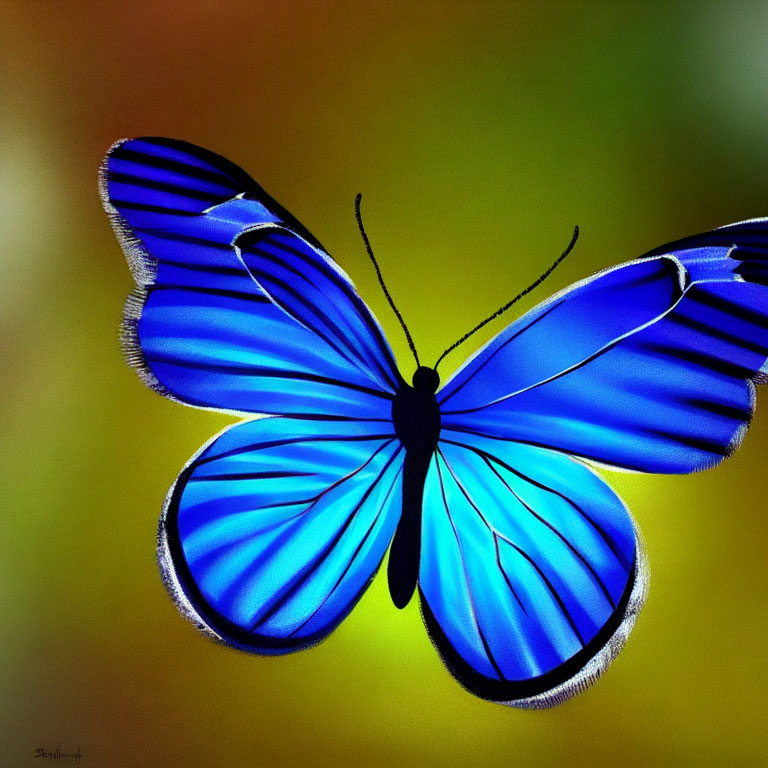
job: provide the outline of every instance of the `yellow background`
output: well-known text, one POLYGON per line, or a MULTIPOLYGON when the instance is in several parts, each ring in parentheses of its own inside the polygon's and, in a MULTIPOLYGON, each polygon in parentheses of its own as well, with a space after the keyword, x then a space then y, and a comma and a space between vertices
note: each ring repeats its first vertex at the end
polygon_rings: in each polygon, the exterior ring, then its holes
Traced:
MULTIPOLYGON (((397 612, 380 577, 338 631, 316 649, 281 658, 248 657, 209 643, 178 617, 160 582, 154 556, 155 525, 166 490, 190 454, 229 419, 170 403, 144 388, 120 357, 116 331, 131 278, 97 198, 96 177, 101 154, 118 137, 151 134, 187 139, 222 153, 244 167, 331 250, 381 320, 408 376, 412 370, 407 347, 379 289, 353 220, 353 196, 361 190, 367 228, 389 286, 426 362, 535 278, 563 250, 576 223, 583 232, 574 254, 531 300, 536 302, 567 283, 678 237, 768 212, 768 8, 765 3, 303 2, 63 3, 4 1, 0 6, 0 337, 2 341, 0 593, 0 766, 51 764, 33 757, 37 747, 83 750, 82 766, 382 766, 739 765, 768 763, 767 557, 768 419, 761 408, 742 448, 726 465, 702 475, 664 478, 613 473, 610 479, 631 507, 644 535, 652 568, 650 597, 626 649, 595 688, 554 711, 522 712, 481 701, 464 692, 444 670, 421 625, 416 604, 397 612)), ((443 374, 502 325, 497 323, 449 358, 443 374)))

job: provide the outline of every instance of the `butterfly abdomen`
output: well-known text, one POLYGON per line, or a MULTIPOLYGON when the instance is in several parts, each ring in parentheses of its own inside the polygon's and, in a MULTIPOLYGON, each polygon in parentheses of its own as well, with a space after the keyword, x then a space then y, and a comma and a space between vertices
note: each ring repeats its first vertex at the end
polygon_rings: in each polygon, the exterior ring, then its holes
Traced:
POLYGON ((403 499, 401 516, 391 546, 388 565, 388 583, 392 600, 399 609, 405 607, 413 594, 418 579, 421 544, 422 496, 428 469, 439 437, 441 424, 439 408, 435 394, 440 379, 435 370, 421 366, 413 376, 413 387, 405 385, 398 391, 393 401, 392 414, 396 434, 406 450, 403 472, 403 499))

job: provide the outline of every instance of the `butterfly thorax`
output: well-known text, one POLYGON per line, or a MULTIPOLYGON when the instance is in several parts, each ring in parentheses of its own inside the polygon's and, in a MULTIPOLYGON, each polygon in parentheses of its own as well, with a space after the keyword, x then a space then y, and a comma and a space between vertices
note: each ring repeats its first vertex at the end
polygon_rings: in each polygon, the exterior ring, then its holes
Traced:
POLYGON ((413 377, 413 386, 404 385, 396 394, 392 404, 392 416, 396 434, 408 452, 433 451, 438 439, 440 430, 440 413, 435 394, 439 381, 438 373, 429 367, 419 367, 413 377))
POLYGON ((396 434, 405 449, 402 488, 403 503, 401 516, 391 547, 388 566, 388 577, 390 593, 396 606, 402 608, 409 602, 417 582, 420 562, 422 497, 429 465, 438 441, 441 425, 440 412, 435 393, 440 381, 436 370, 421 366, 413 376, 413 387, 404 384, 396 394, 392 404, 392 417, 396 434))

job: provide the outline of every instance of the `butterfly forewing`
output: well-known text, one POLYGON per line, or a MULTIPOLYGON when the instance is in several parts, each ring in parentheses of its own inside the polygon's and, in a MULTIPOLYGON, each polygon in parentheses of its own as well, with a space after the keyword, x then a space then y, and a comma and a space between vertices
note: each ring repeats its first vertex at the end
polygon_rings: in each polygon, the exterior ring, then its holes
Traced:
MULTIPOLYGON (((650 298, 617 283, 591 324, 571 322, 575 311, 566 311, 569 305, 591 307, 602 281, 636 273, 638 262, 615 268, 567 291, 544 310, 536 309, 504 330, 461 369, 439 396, 444 427, 546 447, 602 464, 640 471, 675 473, 696 471, 716 465, 739 445, 754 410, 754 382, 768 358, 768 289, 744 276, 768 263, 768 252, 762 260, 750 249, 747 233, 743 260, 741 248, 707 246, 707 235, 692 240, 693 247, 640 261, 649 273, 665 264, 677 263, 677 271, 659 270, 662 279, 653 281, 650 298), (555 358, 568 363, 556 370, 539 359, 555 358), (636 303, 640 299, 651 308, 646 321, 636 303), (537 372, 520 379, 515 371, 529 359, 521 367, 537 372), (504 366, 511 370, 509 387, 504 384, 504 366), (560 345, 576 350, 576 354, 557 351, 560 345)), ((740 242, 740 229, 730 227, 732 242, 740 242)))
POLYGON ((322 313, 297 322, 256 282, 232 244, 248 228, 271 226, 292 227, 294 241, 303 245, 301 256, 287 252, 283 257, 304 265, 313 260, 327 268, 331 259, 319 251, 315 240, 244 173, 223 158, 184 142, 150 138, 117 142, 105 160, 102 173, 103 201, 133 270, 138 285, 125 310, 124 343, 129 360, 149 384, 162 393, 192 405, 241 412, 375 418, 383 401, 391 400, 395 363, 375 320, 356 295, 355 289, 338 267, 334 273, 347 298, 337 300, 339 313, 356 317, 358 337, 329 336, 322 313), (376 363, 360 362, 360 347, 377 353, 376 363))

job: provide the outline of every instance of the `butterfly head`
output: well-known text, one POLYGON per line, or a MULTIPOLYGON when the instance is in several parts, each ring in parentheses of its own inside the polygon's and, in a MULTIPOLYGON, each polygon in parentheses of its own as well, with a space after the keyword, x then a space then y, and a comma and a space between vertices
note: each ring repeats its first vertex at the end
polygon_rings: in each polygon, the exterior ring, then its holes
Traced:
POLYGON ((440 383, 440 379, 436 370, 425 366, 420 366, 415 372, 412 379, 412 386, 418 392, 429 394, 434 394, 440 383))

